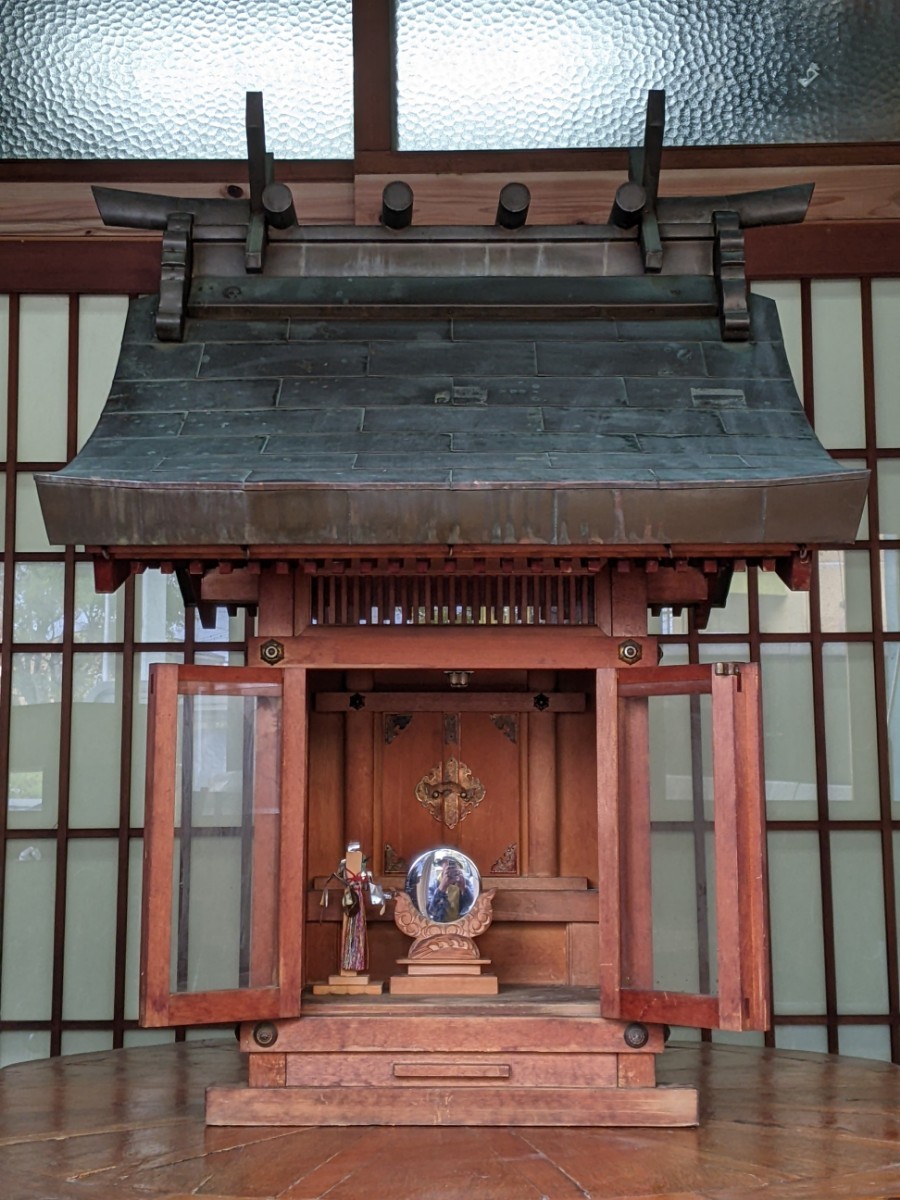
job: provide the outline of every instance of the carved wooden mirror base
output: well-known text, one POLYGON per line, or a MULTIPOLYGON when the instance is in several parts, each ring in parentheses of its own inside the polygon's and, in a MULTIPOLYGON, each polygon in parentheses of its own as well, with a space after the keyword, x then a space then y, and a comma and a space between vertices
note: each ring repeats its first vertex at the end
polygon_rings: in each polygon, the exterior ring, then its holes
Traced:
POLYGON ((474 939, 487 930, 492 920, 492 904, 496 889, 481 892, 478 874, 473 862, 459 851, 442 848, 420 856, 410 868, 405 891, 395 895, 394 919, 398 928, 413 940, 408 956, 397 960, 407 973, 390 977, 390 993, 397 995, 493 995, 498 993, 497 975, 483 973, 492 960, 482 958, 474 939))

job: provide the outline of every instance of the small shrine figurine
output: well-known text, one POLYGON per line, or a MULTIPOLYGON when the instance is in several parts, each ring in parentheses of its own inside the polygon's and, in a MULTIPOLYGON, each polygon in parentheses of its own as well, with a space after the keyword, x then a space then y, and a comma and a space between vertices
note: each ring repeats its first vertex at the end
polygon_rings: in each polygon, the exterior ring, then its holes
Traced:
POLYGON ((337 871, 326 880, 320 905, 325 908, 328 903, 328 884, 335 879, 342 887, 342 918, 339 974, 329 976, 327 983, 313 984, 313 994, 324 995, 381 994, 383 982, 371 982, 367 973, 368 955, 366 912, 366 901, 379 907, 383 914, 388 896, 374 878, 358 842, 350 842, 337 871))

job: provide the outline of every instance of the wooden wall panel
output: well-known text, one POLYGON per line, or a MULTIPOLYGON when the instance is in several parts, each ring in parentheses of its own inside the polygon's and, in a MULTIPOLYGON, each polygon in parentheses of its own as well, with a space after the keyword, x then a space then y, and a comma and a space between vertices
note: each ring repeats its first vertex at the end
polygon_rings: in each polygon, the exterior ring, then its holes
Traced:
MULTIPOLYGON (((306 881, 318 876, 326 876, 337 869, 345 847, 343 803, 344 793, 344 725, 342 715, 311 712, 309 738, 310 746, 308 857, 306 869, 306 881)), ((363 848, 368 855, 372 848, 363 848)))

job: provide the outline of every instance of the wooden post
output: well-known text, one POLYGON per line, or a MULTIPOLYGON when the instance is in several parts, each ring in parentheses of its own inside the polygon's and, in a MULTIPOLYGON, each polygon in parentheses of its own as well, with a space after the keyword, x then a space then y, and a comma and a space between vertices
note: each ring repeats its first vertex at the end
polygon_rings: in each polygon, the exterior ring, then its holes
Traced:
MULTIPOLYGON (((528 756, 528 854, 526 868, 528 875, 550 877, 558 875, 559 859, 557 806, 556 717, 548 711, 529 715, 528 742, 527 752, 528 756)), ((554 691, 556 686, 556 674, 549 671, 531 671, 528 676, 528 686, 537 692, 554 691)))
MULTIPOLYGON (((364 708, 348 710, 345 717, 344 763, 344 821, 343 842, 358 841, 377 867, 380 862, 382 847, 374 847, 374 766, 376 715, 364 708)), ((373 688, 373 674, 369 671, 348 671, 346 677, 347 690, 364 694, 373 688)))

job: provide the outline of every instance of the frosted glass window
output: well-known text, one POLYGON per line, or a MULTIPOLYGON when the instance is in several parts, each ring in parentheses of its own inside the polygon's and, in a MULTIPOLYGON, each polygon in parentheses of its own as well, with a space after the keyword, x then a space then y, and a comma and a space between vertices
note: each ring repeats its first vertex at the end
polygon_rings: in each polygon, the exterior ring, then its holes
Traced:
POLYGON ((828 280, 811 282, 811 304, 813 339, 813 375, 815 426, 820 441, 828 448, 854 448, 865 446, 861 303, 859 282, 855 280, 828 280))
POLYGON ((132 731, 131 822, 132 827, 142 827, 143 821, 145 788, 148 686, 150 665, 155 662, 182 663, 183 655, 176 653, 150 653, 134 655, 134 685, 132 731))
POLYGON ((803 396, 802 306, 801 289, 799 281, 764 281, 752 283, 751 292, 773 299, 776 303, 784 345, 795 386, 799 396, 803 396))
POLYGON ((123 1037, 124 1048, 138 1047, 161 1044, 169 1044, 173 1042, 175 1037, 175 1030, 159 1028, 157 1029, 141 1029, 125 1030, 123 1037))
POLYGON ((813 718, 811 651, 807 644, 779 644, 762 645, 761 656, 762 703, 767 807, 768 819, 814 819, 817 814, 816 769, 813 718))
POLYGON ((64 567, 63 563, 29 562, 18 562, 15 567, 14 577, 15 603, 13 618, 13 634, 15 642, 61 642, 63 637, 63 601, 64 567))
POLYGON ((872 305, 875 403, 878 446, 887 447, 900 447, 900 338, 896 335, 900 327, 900 279, 872 280, 872 305))
POLYGON ((65 548, 61 545, 51 545, 48 540, 33 475, 22 471, 16 477, 16 549, 25 552, 37 552, 60 551, 65 548))
POLYGON ((115 839, 74 839, 69 843, 66 899, 65 946, 63 986, 63 1018, 68 1019, 112 1020, 115 970, 117 870, 118 845, 115 839))
POLYGON ((94 430, 109 392, 115 371, 128 307, 127 296, 85 296, 80 298, 78 334, 78 403, 77 436, 79 450, 94 430))
POLYGON ((890 1062, 891 1058, 890 1033, 887 1025, 846 1025, 839 1027, 838 1034, 839 1054, 849 1056, 874 1059, 890 1062))
POLYGON ((91 1053, 111 1049, 113 1045, 113 1036, 112 1031, 96 1030, 66 1030, 62 1032, 61 1045, 61 1051, 63 1055, 91 1053))
POLYGON ((121 655, 110 653, 79 653, 74 656, 71 759, 70 763, 69 820, 73 827, 115 827, 119 824, 120 766, 122 723, 121 655))
POLYGON ((21 462, 65 461, 67 425, 69 298, 58 296, 22 296, 20 303, 18 436, 17 458, 21 462))
POLYGON ((0 1068, 16 1063, 46 1058, 50 1056, 50 1033, 43 1031, 9 1031, 0 1033, 0 1068))
POLYGON ((878 778, 873 658, 872 645, 863 643, 828 643, 823 648, 823 671, 826 762, 827 766, 829 814, 832 819, 864 819, 877 817, 879 812, 878 778))
POLYGON ((183 641, 185 634, 185 608, 175 573, 165 574, 158 570, 151 569, 136 577, 135 598, 135 640, 141 642, 158 642, 183 641))
MULTIPOLYGON (((0 295, 0 412, 5 414, 8 396, 9 333, 9 318, 10 304, 8 295, 0 295)), ((6 420, 0 420, 0 460, 5 460, 7 456, 6 437, 6 420)))
POLYGON ((810 629, 809 592, 791 591, 775 573, 758 570, 758 604, 760 633, 808 633, 810 629))
POLYGON ((720 0, 509 0, 396 0, 397 124, 401 150, 568 147, 633 144, 642 133, 645 93, 649 87, 665 87, 669 96, 668 140, 673 144, 728 144, 893 139, 899 135, 900 88, 888 46, 897 44, 892 0, 878 0, 866 5, 836 5, 830 0, 807 0, 800 15, 791 0, 760 0, 752 5, 720 0))
POLYGON ((884 645, 885 668, 886 716, 888 743, 888 758, 892 811, 892 815, 896 820, 900 814, 900 644, 893 642, 884 645))
POLYGON ((837 995, 838 1011, 843 1014, 888 1012, 888 996, 883 881, 880 834, 865 832, 846 832, 831 834, 831 847, 837 995))
POLYGON ((193 0, 189 7, 169 0, 137 0, 129 5, 103 0, 32 0, 0 7, 0 71, 5 82, 0 99, 0 158, 245 158, 244 97, 247 90, 264 91, 268 145, 281 158, 352 158, 352 41, 350 0, 193 0))
POLYGON ((7 843, 3 928, 4 961, 0 985, 0 1020, 44 1020, 50 1018, 53 952, 54 903, 56 870, 55 846, 52 840, 13 840, 7 843))
POLYGON ((19 653, 13 655, 8 794, 8 822, 12 828, 53 828, 57 821, 59 781, 59 750, 62 658, 60 654, 19 653))
POLYGON ((113 594, 100 594, 95 591, 93 566, 89 563, 77 563, 75 570, 74 642, 79 643, 106 643, 122 641, 124 634, 123 610, 124 606, 124 590, 120 589, 113 594))
POLYGON ((229 616, 227 609, 219 606, 216 610, 216 626, 210 629, 202 627, 198 611, 194 609, 194 634, 196 642, 243 642, 245 625, 245 610, 239 608, 235 616, 229 616))
POLYGON ((820 599, 820 619, 823 632, 866 632, 872 629, 871 583, 868 552, 823 550, 818 552, 820 599))
POLYGON ((880 459, 877 465, 877 476, 880 536, 884 540, 900 540, 900 460, 888 459, 880 459))
POLYGON ((775 1044, 778 1049, 806 1051, 810 1052, 827 1053, 828 1049, 827 1029, 823 1026, 778 1025, 775 1024, 775 1044))
POLYGON ((822 907, 817 834, 812 833, 772 832, 768 836, 768 867, 774 1002, 776 1014, 821 1014, 826 1010, 822 907))
MULTIPOLYGON (((856 540, 866 540, 870 537, 868 510, 868 498, 863 507, 859 527, 856 534, 856 540)), ((867 468, 868 464, 864 459, 841 458, 839 461, 848 468, 867 468)))

